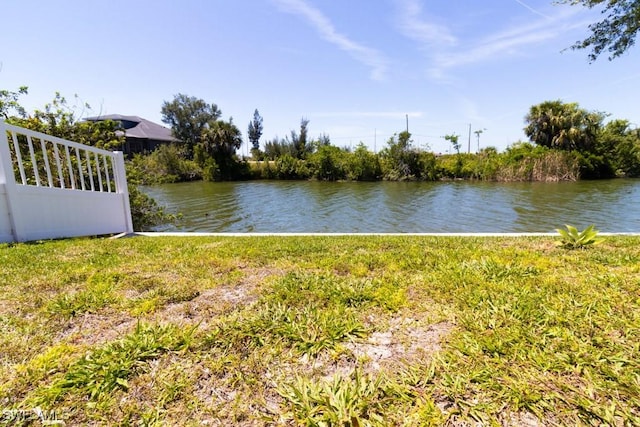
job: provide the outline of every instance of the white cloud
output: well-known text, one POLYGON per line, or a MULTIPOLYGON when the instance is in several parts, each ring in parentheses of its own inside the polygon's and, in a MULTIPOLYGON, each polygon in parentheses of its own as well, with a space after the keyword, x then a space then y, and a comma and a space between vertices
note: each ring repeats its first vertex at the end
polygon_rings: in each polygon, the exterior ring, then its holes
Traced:
POLYGON ((288 13, 301 16, 313 26, 322 38, 335 45, 340 49, 346 52, 355 59, 371 68, 371 78, 375 80, 383 80, 386 74, 388 66, 387 61, 380 52, 350 39, 349 37, 337 31, 335 27, 329 19, 319 10, 304 0, 273 0, 282 10, 288 13))
POLYGON ((398 0, 397 3, 400 8, 398 27, 401 33, 408 38, 424 44, 424 47, 445 45, 450 46, 457 44, 457 39, 451 32, 448 27, 425 19, 421 4, 419 0, 398 0))

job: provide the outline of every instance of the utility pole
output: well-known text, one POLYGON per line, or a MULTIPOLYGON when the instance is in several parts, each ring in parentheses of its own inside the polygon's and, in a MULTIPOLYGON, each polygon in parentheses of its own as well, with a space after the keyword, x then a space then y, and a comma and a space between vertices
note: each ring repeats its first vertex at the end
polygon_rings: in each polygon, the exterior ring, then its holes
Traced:
POLYGON ((470 122, 469 126, 468 139, 468 154, 470 154, 471 135, 471 128, 472 126, 470 122))
POLYGON ((406 132, 409 133, 409 129, 408 114, 406 114, 406 132))

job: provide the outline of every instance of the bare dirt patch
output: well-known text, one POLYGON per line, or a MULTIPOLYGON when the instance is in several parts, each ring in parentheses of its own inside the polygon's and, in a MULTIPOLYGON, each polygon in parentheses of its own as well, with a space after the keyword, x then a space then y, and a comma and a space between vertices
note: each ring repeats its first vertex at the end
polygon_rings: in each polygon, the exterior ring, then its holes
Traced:
POLYGON ((347 346, 356 358, 364 362, 365 369, 377 371, 383 368, 390 368, 401 363, 409 363, 416 360, 422 360, 433 357, 434 354, 441 350, 443 341, 455 327, 452 323, 446 322, 425 325, 417 319, 399 317, 391 320, 391 326, 387 331, 373 332, 366 342, 356 342, 348 343, 347 346))
POLYGON ((374 332, 364 340, 355 340, 344 344, 340 355, 323 353, 316 358, 305 355, 301 357, 297 366, 281 367, 285 371, 319 375, 327 380, 336 375, 348 377, 358 368, 372 374, 382 371, 394 372, 409 364, 426 362, 430 360, 442 349, 442 345, 455 326, 449 322, 426 324, 415 318, 395 317, 390 320, 390 325, 388 329, 374 332))
POLYGON ((198 296, 188 301, 168 304, 159 310, 144 316, 137 317, 125 312, 115 312, 111 310, 103 310, 98 313, 86 313, 70 319, 64 329, 60 334, 59 339, 78 345, 96 345, 114 340, 131 332, 139 321, 151 322, 168 323, 188 326, 199 324, 205 329, 209 321, 220 315, 246 306, 256 301, 259 296, 259 290, 264 281, 280 272, 266 269, 244 270, 245 276, 237 283, 223 285, 200 292, 198 296))
POLYGON ((165 308, 155 313, 155 320, 173 323, 199 323, 205 328, 209 321, 217 316, 248 306, 258 300, 261 286, 268 278, 281 273, 270 269, 245 269, 243 278, 238 283, 222 285, 202 292, 195 298, 189 301, 167 305, 165 308))
POLYGON ((139 320, 123 313, 119 314, 110 312, 108 313, 103 312, 101 313, 86 313, 73 318, 69 320, 65 328, 60 334, 59 340, 64 340, 75 345, 87 345, 92 346, 115 340, 131 332, 139 320))

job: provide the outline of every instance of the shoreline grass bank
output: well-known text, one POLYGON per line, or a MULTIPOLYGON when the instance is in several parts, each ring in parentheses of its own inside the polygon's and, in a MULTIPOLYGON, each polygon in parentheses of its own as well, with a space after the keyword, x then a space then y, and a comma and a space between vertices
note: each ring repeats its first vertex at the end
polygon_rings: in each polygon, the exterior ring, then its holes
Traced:
POLYGON ((110 239, 76 239, 0 246, 0 409, 29 411, 38 407, 63 419, 69 425, 202 425, 466 425, 639 425, 640 415, 640 236, 608 236, 603 244, 584 250, 565 250, 554 246, 554 236, 482 237, 397 235, 393 236, 211 236, 110 239))

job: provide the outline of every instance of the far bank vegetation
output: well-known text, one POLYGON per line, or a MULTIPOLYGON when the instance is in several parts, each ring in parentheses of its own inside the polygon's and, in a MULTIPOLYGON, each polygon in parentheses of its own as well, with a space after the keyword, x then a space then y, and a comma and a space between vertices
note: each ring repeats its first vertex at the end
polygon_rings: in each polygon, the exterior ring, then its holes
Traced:
MULTIPOLYGON (((384 148, 376 153, 361 142, 353 148, 333 145, 329 136, 323 133, 315 139, 309 137, 309 120, 302 118, 298 130, 292 130, 288 136, 260 143, 263 120, 256 108, 247 133, 251 149, 250 158, 238 156, 236 150, 240 145, 240 132, 231 119, 227 123, 219 120, 220 112, 215 104, 209 104, 210 118, 208 123, 193 123, 183 118, 201 116, 202 111, 194 112, 192 104, 207 105, 204 101, 178 94, 173 102, 165 104, 166 122, 171 123, 175 134, 188 141, 180 144, 163 146, 151 153, 136 155, 130 162, 129 174, 141 183, 152 184, 200 180, 217 181, 259 179, 339 181, 436 181, 440 180, 525 181, 561 181, 640 176, 640 133, 626 120, 611 120, 605 124, 606 113, 583 110, 576 102, 548 101, 532 106, 525 118, 525 133, 530 140, 515 142, 501 152, 490 146, 475 153, 460 152, 459 134, 442 136, 453 145, 450 153, 440 154, 415 146, 410 132, 404 131, 395 134, 387 140, 384 148), (192 136, 186 136, 183 128, 196 130, 192 136), (174 117, 181 117, 186 121, 180 122, 174 117)), ((482 131, 476 131, 477 138, 482 131)))

